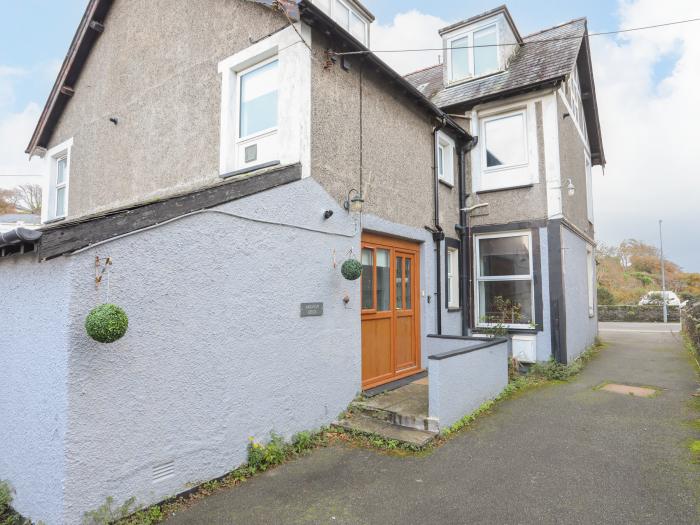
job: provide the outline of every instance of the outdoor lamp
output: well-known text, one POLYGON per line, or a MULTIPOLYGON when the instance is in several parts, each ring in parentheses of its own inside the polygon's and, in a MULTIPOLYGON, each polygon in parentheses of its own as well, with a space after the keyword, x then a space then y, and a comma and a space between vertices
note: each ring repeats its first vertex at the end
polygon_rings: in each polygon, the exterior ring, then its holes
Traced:
POLYGON ((567 187, 568 195, 569 197, 573 197, 575 194, 575 187, 572 180, 569 177, 567 187))
POLYGON ((361 192, 353 188, 349 191, 346 199, 343 205, 344 209, 349 212, 362 212, 362 204, 364 201, 361 192), (355 194, 353 197, 353 193, 355 194))

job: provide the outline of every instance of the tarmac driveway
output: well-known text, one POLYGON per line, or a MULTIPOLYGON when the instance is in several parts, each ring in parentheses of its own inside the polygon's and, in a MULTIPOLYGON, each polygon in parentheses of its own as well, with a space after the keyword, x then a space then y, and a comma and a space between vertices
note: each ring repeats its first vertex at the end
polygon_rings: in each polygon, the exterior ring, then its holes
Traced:
POLYGON ((692 359, 679 342, 679 336, 662 325, 601 324, 601 337, 610 345, 572 382, 535 389, 500 405, 494 412, 432 453, 422 457, 397 457, 363 449, 336 446, 323 449, 263 474, 234 489, 219 493, 166 521, 170 524, 405 524, 420 523, 471 524, 559 523, 568 524, 700 524, 698 492, 700 484, 700 467, 693 462, 688 446, 691 439, 700 439, 697 422, 699 402, 690 396, 697 386, 692 359), (662 388, 655 397, 645 398, 593 389, 607 382, 662 388))

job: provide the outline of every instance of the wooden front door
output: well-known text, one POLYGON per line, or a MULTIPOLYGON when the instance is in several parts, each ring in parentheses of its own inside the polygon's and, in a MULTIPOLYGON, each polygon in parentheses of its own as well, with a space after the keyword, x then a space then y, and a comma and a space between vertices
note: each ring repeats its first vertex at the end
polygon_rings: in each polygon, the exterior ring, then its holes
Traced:
POLYGON ((413 374, 420 370, 419 274, 419 245, 411 242, 365 233, 362 237, 362 368, 362 385, 365 390, 413 374))

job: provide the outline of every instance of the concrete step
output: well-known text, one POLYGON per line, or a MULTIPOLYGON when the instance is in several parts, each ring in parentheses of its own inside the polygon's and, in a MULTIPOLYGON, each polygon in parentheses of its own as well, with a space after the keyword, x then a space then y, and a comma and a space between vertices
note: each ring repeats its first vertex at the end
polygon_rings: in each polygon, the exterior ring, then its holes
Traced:
POLYGON ((346 430, 378 435, 388 440, 394 440, 422 447, 429 443, 438 433, 396 425, 386 421, 361 414, 360 413, 350 414, 343 419, 334 423, 333 426, 346 430))
POLYGON ((415 382, 392 391, 366 399, 355 401, 350 405, 350 411, 387 422, 396 425, 414 429, 435 432, 439 430, 438 421, 428 416, 428 385, 415 382))

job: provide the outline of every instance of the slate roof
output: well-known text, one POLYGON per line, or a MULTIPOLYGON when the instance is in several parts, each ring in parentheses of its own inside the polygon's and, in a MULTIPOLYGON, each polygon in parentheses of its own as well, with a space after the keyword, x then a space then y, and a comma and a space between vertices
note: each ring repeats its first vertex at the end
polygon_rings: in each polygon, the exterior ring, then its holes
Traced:
POLYGON ((506 71, 491 75, 482 78, 443 88, 443 65, 438 65, 409 74, 405 78, 417 87, 424 87, 420 90, 439 107, 444 108, 464 103, 473 103, 502 94, 560 79, 572 71, 576 62, 586 28, 586 18, 581 18, 523 37, 525 44, 518 49, 506 71), (552 41, 550 39, 564 39, 552 41))

